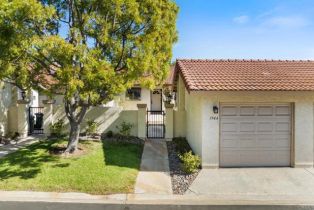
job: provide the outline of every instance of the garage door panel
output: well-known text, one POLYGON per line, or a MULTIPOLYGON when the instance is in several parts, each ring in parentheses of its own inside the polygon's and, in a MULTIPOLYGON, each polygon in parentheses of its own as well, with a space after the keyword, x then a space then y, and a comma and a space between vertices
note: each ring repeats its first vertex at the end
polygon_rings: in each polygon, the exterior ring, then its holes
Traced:
POLYGON ((257 131, 260 132, 264 132, 262 133, 267 132, 273 132, 273 123, 271 122, 258 122, 257 125, 257 131))
POLYGON ((255 123, 253 122, 241 122, 238 124, 240 124, 239 128, 239 132, 255 132, 255 123))
POLYGON ((255 107, 253 106, 240 106, 240 116, 254 116, 255 114, 255 107))
POLYGON ((223 167, 274 166, 290 166, 291 128, 291 109, 289 104, 245 105, 247 104, 229 105, 223 105, 222 103, 221 110, 220 154, 220 165, 223 167))
POLYGON ((277 132, 288 132, 290 131, 290 127, 291 127, 289 122, 276 122, 276 126, 275 127, 277 132))
POLYGON ((258 106, 257 109, 258 111, 257 112, 258 116, 272 116, 273 114, 273 106, 258 106))
POLYGON ((227 162, 229 163, 228 167, 260 167, 265 166, 266 163, 267 165, 268 166, 286 166, 286 160, 291 157, 286 153, 288 152, 284 151, 279 151, 276 153, 274 153, 270 151, 258 151, 254 150, 250 151, 241 151, 235 155, 232 151, 224 153, 222 161, 227 162), (264 157, 263 161, 260 160, 260 157, 264 157), (273 161, 275 158, 276 162, 273 161))
POLYGON ((289 106, 285 106, 279 105, 281 106, 276 106, 276 116, 290 116, 291 111, 289 106))
POLYGON ((223 132, 237 132, 237 123, 233 122, 235 123, 230 122, 232 123, 222 123, 221 128, 223 132))
POLYGON ((236 116, 237 114, 237 110, 238 110, 237 106, 224 106, 222 109, 222 115, 225 116, 236 116))

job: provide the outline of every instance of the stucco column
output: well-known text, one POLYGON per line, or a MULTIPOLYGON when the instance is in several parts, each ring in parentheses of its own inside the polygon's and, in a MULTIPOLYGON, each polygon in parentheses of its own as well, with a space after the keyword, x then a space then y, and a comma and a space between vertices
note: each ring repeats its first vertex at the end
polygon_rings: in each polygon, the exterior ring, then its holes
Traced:
POLYGON ((42 102, 44 106, 43 114, 43 125, 44 133, 47 137, 48 136, 51 134, 50 131, 50 124, 53 123, 53 104, 56 102, 53 100, 43 100, 42 102))
POLYGON ((141 138, 145 139, 146 137, 146 120, 147 108, 147 104, 137 104, 138 110, 138 137, 141 138))
POLYGON ((294 146, 295 144, 294 153, 294 166, 299 168, 308 167, 313 167, 313 155, 314 157, 313 148, 314 144, 313 143, 313 105, 312 101, 297 101, 295 104, 295 133, 294 146))
POLYGON ((165 125, 166 129, 165 138, 167 139, 171 139, 173 138, 174 128, 173 130, 174 126, 174 116, 173 109, 174 105, 172 104, 165 104, 166 112, 166 121, 165 125))
POLYGON ((213 111, 213 107, 218 105, 219 104, 218 100, 206 100, 202 99, 200 103, 201 111, 201 124, 202 128, 200 130, 202 133, 202 137, 201 135, 202 141, 201 145, 202 153, 202 167, 205 168, 218 168, 219 166, 219 119, 219 113, 214 113, 213 111))
POLYGON ((27 111, 29 101, 23 100, 18 100, 17 103, 17 131, 22 139, 28 136, 28 109, 27 111))

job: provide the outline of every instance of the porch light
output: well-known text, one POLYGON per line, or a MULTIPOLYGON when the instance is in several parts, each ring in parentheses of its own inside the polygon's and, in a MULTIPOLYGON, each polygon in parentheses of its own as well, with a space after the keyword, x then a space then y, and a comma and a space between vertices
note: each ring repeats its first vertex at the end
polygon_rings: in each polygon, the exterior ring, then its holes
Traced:
POLYGON ((213 112, 214 114, 218 114, 219 109, 217 105, 214 105, 213 108, 213 112))
POLYGON ((26 91, 22 90, 24 91, 21 91, 21 94, 22 100, 25 100, 26 96, 26 91))

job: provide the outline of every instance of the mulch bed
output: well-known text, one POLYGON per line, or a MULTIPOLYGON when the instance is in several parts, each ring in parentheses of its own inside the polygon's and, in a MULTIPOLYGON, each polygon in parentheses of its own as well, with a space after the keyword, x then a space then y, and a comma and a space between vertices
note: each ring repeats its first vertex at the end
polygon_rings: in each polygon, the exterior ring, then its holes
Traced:
POLYGON ((185 173, 181 168, 181 162, 179 158, 178 154, 176 150, 176 146, 175 142, 171 141, 172 142, 167 142, 168 156, 169 160, 170 174, 171 176, 173 193, 176 194, 184 194, 188 189, 197 176, 200 170, 200 168, 197 172, 190 174, 185 173))
POLYGON ((75 152, 73 153, 69 153, 65 155, 66 146, 54 146, 56 147, 51 147, 49 151, 50 154, 53 155, 69 157, 78 157, 82 155, 86 154, 87 150, 88 149, 79 146, 75 152))
POLYGON ((102 140, 105 141, 109 142, 122 143, 127 143, 139 145, 144 145, 145 141, 143 139, 133 136, 124 136, 116 134, 117 135, 111 136, 113 137, 108 137, 104 135, 102 136, 102 140))

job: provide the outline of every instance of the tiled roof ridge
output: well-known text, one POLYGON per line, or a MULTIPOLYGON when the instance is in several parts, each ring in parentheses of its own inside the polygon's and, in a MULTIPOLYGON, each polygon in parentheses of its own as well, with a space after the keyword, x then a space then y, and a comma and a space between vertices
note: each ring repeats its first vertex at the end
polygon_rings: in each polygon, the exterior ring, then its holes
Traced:
POLYGON ((298 59, 182 59, 178 58, 177 61, 187 62, 306 62, 314 62, 314 60, 304 59, 305 60, 300 59, 296 60, 298 59))
POLYGON ((285 90, 314 91, 314 60, 285 60, 249 59, 196 59, 177 59, 175 70, 177 75, 180 74, 188 91, 195 90, 285 90))

